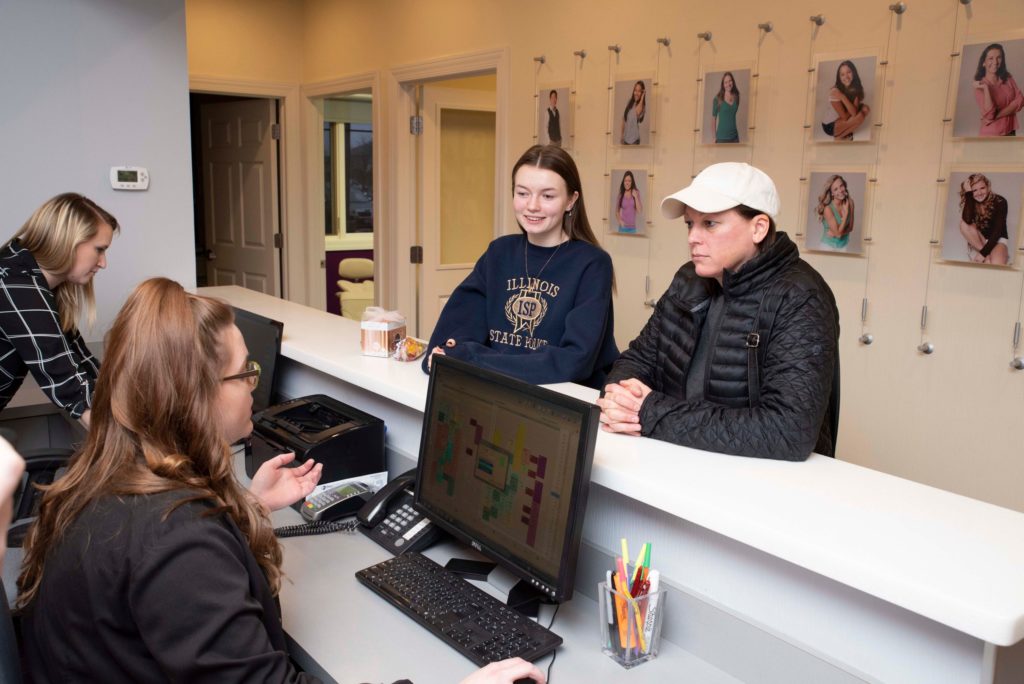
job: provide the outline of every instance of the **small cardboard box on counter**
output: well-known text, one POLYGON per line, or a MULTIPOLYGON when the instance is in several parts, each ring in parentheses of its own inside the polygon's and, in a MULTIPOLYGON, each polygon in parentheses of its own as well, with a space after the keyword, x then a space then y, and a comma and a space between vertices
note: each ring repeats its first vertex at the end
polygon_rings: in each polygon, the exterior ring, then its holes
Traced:
POLYGON ((406 320, 398 311, 387 311, 380 307, 368 307, 363 313, 361 323, 361 350, 364 355, 384 357, 391 356, 399 342, 406 337, 406 320))

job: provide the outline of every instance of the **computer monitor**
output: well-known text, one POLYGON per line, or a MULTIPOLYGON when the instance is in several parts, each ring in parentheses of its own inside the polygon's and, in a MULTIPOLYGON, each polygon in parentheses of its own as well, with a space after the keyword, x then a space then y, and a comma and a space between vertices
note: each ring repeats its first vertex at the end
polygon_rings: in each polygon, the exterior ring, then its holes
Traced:
POLYGON ((490 557, 521 578, 549 602, 562 602, 571 598, 587 501, 600 411, 595 405, 439 354, 433 358, 417 470, 415 506, 440 527, 490 557))
POLYGON ((248 350, 249 358, 255 360, 262 368, 260 382, 253 394, 253 414, 270 406, 276 391, 276 372, 277 362, 280 352, 283 333, 283 323, 239 308, 234 306, 235 323, 241 332, 248 350))

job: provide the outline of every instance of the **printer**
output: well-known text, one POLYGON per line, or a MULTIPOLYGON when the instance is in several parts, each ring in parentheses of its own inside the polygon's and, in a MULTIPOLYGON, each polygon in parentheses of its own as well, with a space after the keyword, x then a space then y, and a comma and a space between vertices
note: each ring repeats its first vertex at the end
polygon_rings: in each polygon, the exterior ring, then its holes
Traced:
POLYGON ((319 394, 298 398, 271 406, 253 415, 254 431, 245 448, 246 474, 251 478, 264 462, 281 453, 292 452, 296 454, 296 464, 312 459, 323 464, 321 483, 327 483, 387 471, 384 443, 385 426, 382 420, 325 395, 319 394))

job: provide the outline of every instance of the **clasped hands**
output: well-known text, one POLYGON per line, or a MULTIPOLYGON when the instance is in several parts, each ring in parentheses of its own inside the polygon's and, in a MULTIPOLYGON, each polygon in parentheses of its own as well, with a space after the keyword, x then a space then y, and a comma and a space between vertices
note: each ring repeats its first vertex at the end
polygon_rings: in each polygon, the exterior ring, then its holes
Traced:
POLYGON ((598 399, 596 403, 601 409, 600 421, 602 430, 606 432, 620 433, 639 437, 642 427, 639 416, 639 412, 644 400, 651 393, 652 389, 636 378, 630 378, 618 382, 606 385, 604 396, 598 399))

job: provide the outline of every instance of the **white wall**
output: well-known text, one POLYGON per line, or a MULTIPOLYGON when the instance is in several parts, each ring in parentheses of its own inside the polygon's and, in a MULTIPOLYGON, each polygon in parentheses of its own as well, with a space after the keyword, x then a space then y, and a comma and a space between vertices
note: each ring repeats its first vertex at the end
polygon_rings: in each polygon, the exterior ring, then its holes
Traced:
POLYGON ((0 131, 4 132, 0 165, 0 206, 4 210, 0 241, 8 239, 41 203, 60 192, 82 192, 114 215, 123 227, 108 253, 109 267, 95 279, 98 307, 97 325, 82 332, 88 341, 100 340, 133 286, 150 276, 163 275, 194 288, 195 278, 188 103, 188 77, 183 0, 32 0, 4 0, 0 5, 0 131), (147 166, 152 181, 147 192, 114 192, 109 185, 109 168, 113 165, 147 166))
MULTIPOLYGON (((942 124, 951 49, 967 32, 969 42, 1020 36, 1024 7, 1020 0, 992 0, 964 6, 954 1, 914 2, 894 24, 887 0, 853 3, 836 0, 785 0, 706 3, 642 0, 625 6, 612 0, 519 0, 436 0, 432 2, 341 3, 330 0, 307 0, 291 9, 303 22, 301 69, 303 83, 315 83, 378 70, 386 76, 395 67, 508 46, 511 57, 509 159, 534 141, 536 85, 576 81, 574 155, 580 167, 591 215, 617 269, 616 336, 622 347, 639 331, 650 311, 642 306, 644 277, 651 276, 651 296, 658 297, 688 254, 682 225, 656 218, 647 239, 605 235, 606 170, 644 164, 655 174, 651 191, 655 199, 684 185, 705 164, 731 158, 727 152, 694 146, 698 59, 711 71, 753 64, 760 46, 760 77, 753 161, 775 178, 783 198, 782 229, 792 232, 802 221, 807 190, 799 178, 814 166, 840 163, 871 167, 878 158, 878 180, 867 212, 874 241, 867 258, 808 255, 836 292, 842 323, 843 403, 838 456, 849 461, 1024 511, 1024 449, 1018 425, 1024 410, 1024 373, 1009 370, 1013 324, 1018 315, 1022 271, 941 264, 929 243, 935 223, 936 179, 954 164, 1021 165, 1024 155, 1021 142, 950 142, 942 124), (884 123, 881 145, 801 148, 809 53, 882 53, 891 38, 884 107, 875 107, 884 123), (606 149, 608 79, 651 75, 660 65, 658 93, 652 100, 659 126, 655 146, 647 151, 606 149), (920 314, 928 283, 930 357, 917 354, 920 314), (861 299, 871 300, 866 328, 876 336, 871 347, 859 346, 861 299), (812 47, 810 14, 827 16, 812 47), (610 69, 607 45, 620 44, 623 50, 610 69), (698 31, 711 31, 715 39, 698 50, 698 31), (756 24, 771 20, 776 30, 762 37, 756 24), (671 37, 671 49, 659 47, 656 38, 671 37), (582 62, 571 53, 582 48, 589 54, 582 62)), ((254 76, 253 70, 190 40, 190 53, 206 72, 228 77, 254 76)), ((282 5, 276 0, 239 4, 237 0, 216 5, 252 27, 254 13, 277 17, 282 5)), ((233 37, 250 48, 275 42, 273 33, 233 37)), ((198 17, 204 2, 189 0, 189 11, 198 17)), ((286 21, 285 39, 294 39, 294 21, 286 21)))

